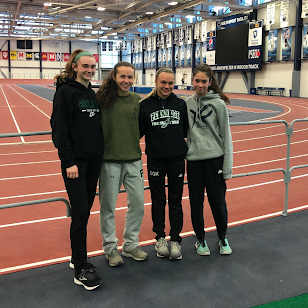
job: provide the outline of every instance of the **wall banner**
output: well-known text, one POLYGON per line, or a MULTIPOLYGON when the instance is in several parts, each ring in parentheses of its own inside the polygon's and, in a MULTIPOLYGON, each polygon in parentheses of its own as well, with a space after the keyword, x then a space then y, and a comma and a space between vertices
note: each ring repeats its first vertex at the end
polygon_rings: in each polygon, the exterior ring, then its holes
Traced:
POLYGON ((307 18, 308 16, 308 0, 302 0, 302 11, 301 18, 307 18))
POLYGON ((163 59, 162 62, 163 60, 162 66, 165 67, 166 67, 166 48, 164 48, 163 51, 163 57, 162 55, 163 59))
POLYGON ((17 60, 17 51, 10 51, 10 59, 13 60, 17 60))
POLYGON ((197 23, 196 23, 194 27, 194 39, 199 39, 200 33, 199 35, 200 29, 199 25, 201 24, 197 23))
POLYGON ((303 40, 302 44, 303 48, 303 59, 308 59, 308 24, 304 24, 303 27, 303 40))
POLYGON ((179 46, 175 46, 175 67, 179 67, 179 46))
POLYGON ((187 66, 191 66, 191 55, 192 45, 190 44, 188 45, 187 46, 187 56, 186 63, 187 61, 187 66))
POLYGON ((268 46, 268 61, 276 61, 277 57, 277 39, 278 31, 276 28, 275 30, 271 30, 269 31, 268 46))
POLYGON ((195 64, 198 65, 200 64, 201 48, 201 43, 196 43, 195 50, 195 64))
POLYGON ((289 6, 290 0, 281 0, 280 5, 280 23, 284 22, 288 22, 289 20, 289 6))
POLYGON ((2 54, 2 59, 7 60, 8 60, 9 55, 8 51, 3 51, 1 52, 2 54))
POLYGON ((140 52, 139 55, 139 69, 143 69, 143 63, 142 52, 140 52))
POLYGON ((151 59, 152 54, 150 53, 153 51, 149 50, 148 53, 147 67, 150 68, 151 68, 151 64, 152 58, 151 59))
MULTIPOLYGON (((39 52, 35 52, 34 55, 34 60, 40 60, 40 53, 39 52)), ((69 55, 69 54, 68 53, 68 55, 69 55)), ((67 59, 67 61, 68 61, 68 60, 67 59)))
POLYGON ((292 27, 282 28, 282 40, 281 44, 282 52, 282 60, 290 60, 291 58, 291 51, 292 33, 292 27))
POLYGON ((204 20, 201 24, 201 37, 202 41, 206 40, 207 34, 207 22, 205 21, 204 20))
POLYGON ((62 54, 60 53, 56 53, 56 61, 62 61, 62 54))
POLYGON ((168 48, 168 67, 171 68, 172 66, 172 48, 168 48))
POLYGON ((22 51, 18 51, 18 60, 25 60, 26 58, 26 52, 22 51))
POLYGON ((136 58, 134 53, 132 57, 132 61, 133 67, 134 65, 136 69, 136 58))
POLYGON ((153 50, 152 53, 152 68, 156 68, 156 50, 153 50))
POLYGON ((31 52, 26 52, 26 60, 33 60, 33 53, 31 52))
POLYGON ((48 60, 51 61, 55 61, 56 57, 55 53, 49 53, 48 56, 48 60))
POLYGON ((148 53, 146 50, 144 53, 144 67, 146 70, 147 67, 148 57, 148 53))
POLYGON ((158 52, 158 67, 162 67, 162 49, 159 49, 158 52))
POLYGON ((257 46, 262 46, 262 34, 263 22, 261 19, 260 21, 254 22, 250 22, 249 25, 248 45, 248 47, 257 46))
POLYGON ((185 66, 185 51, 186 47, 184 44, 182 47, 181 45, 180 58, 180 66, 183 67, 185 66))
POLYGON ((271 4, 270 3, 267 7, 267 25, 271 25, 275 23, 275 3, 271 4))
POLYGON ((206 56, 207 46, 207 42, 203 42, 202 51, 202 63, 206 63, 206 56))

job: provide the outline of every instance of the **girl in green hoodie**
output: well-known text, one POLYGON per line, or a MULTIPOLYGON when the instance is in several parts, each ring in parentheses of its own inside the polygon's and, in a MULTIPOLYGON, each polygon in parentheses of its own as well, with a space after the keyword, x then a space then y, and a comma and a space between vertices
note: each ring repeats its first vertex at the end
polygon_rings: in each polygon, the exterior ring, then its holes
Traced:
POLYGON ((232 250, 229 244, 226 236, 227 228, 227 207, 225 199, 226 187, 225 181, 232 177, 233 149, 227 109, 225 105, 230 103, 228 97, 223 94, 211 69, 208 65, 203 64, 196 67, 193 72, 192 84, 196 92, 193 96, 188 97, 186 101, 188 113, 189 125, 187 140, 188 150, 186 157, 187 161, 187 173, 192 223, 197 239, 195 246, 199 255, 210 255, 210 251, 207 245, 205 238, 203 210, 204 194, 205 188, 206 190, 208 199, 215 222, 219 239, 218 241, 220 253, 226 255, 231 254, 232 250))

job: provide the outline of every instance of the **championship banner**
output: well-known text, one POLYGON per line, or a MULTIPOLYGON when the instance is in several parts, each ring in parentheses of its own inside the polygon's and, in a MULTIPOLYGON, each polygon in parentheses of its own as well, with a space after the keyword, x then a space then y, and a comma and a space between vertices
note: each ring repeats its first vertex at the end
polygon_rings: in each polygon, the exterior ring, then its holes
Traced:
POLYGON ((190 40, 190 33, 191 27, 187 26, 186 29, 186 34, 185 32, 186 36, 186 42, 189 42, 190 40))
POLYGON ((34 60, 40 60, 40 53, 39 52, 35 52, 34 55, 34 60))
POLYGON ((17 58, 17 51, 10 51, 10 59, 12 60, 16 60, 17 58))
POLYGON ((146 50, 144 53, 144 68, 146 69, 148 65, 147 66, 148 60, 148 53, 146 50))
POLYGON ((175 46, 175 67, 179 67, 179 46, 175 46))
POLYGON ((202 63, 206 63, 206 56, 207 46, 207 42, 203 42, 202 51, 202 63))
POLYGON ((136 58, 134 53, 132 57, 132 61, 133 67, 134 65, 136 69, 136 58))
POLYGON ((271 25, 275 23, 275 3, 271 4, 270 3, 267 7, 267 25, 271 25))
POLYGON ((280 23, 289 21, 289 6, 290 0, 281 0, 280 5, 280 23))
POLYGON ((32 60, 33 58, 33 53, 31 52, 26 52, 26 60, 32 60))
POLYGON ((156 68, 156 50, 153 50, 152 53, 152 68, 156 68))
POLYGON ((308 16, 308 0, 302 0, 302 11, 301 18, 307 18, 308 16))
POLYGON ((165 44, 165 34, 163 33, 161 33, 160 41, 160 45, 162 48, 166 47, 165 44))
POLYGON ((2 56, 3 61, 4 60, 8 60, 9 55, 8 51, 3 51, 1 52, 2 56))
POLYGON ((180 58, 180 65, 181 67, 185 66, 185 51, 186 47, 184 44, 182 47, 181 45, 180 58))
POLYGON ((170 44, 171 32, 170 31, 166 33, 166 47, 171 47, 169 46, 170 44))
POLYGON ((63 53, 63 60, 67 62, 68 60, 69 62, 70 54, 69 53, 63 53))
POLYGON ((308 24, 304 24, 303 27, 303 44, 302 42, 303 50, 303 59, 308 59, 308 24))
POLYGON ((150 50, 151 48, 151 38, 149 35, 147 38, 146 36, 147 44, 147 49, 150 50))
POLYGON ((163 51, 163 61, 162 66, 165 67, 166 67, 166 48, 164 48, 163 51))
POLYGON ((50 53, 48 54, 49 58, 48 57, 49 61, 55 61, 56 55, 55 57, 55 53, 50 53))
POLYGON ((26 52, 22 51, 18 51, 18 60, 25 60, 26 58, 26 52))
POLYGON ((277 39, 278 31, 276 28, 275 30, 271 30, 269 31, 268 46, 268 61, 276 61, 277 55, 277 39))
POLYGON ((195 64, 198 65, 200 64, 201 48, 201 43, 197 43, 195 47, 195 64))
POLYGON ((187 56, 186 63, 187 61, 187 66, 191 66, 191 49, 192 47, 190 43, 188 46, 187 44, 187 56))
POLYGON ((178 44, 178 30, 174 30, 173 35, 173 44, 176 45, 178 44))
POLYGON ((262 34, 263 20, 255 22, 250 22, 249 25, 248 46, 249 47, 258 46, 262 46, 262 34))
POLYGON ((41 58, 43 61, 47 61, 48 57, 48 53, 46 52, 41 52, 41 58))
POLYGON ((162 67, 162 49, 159 49, 158 52, 158 67, 162 67))
POLYGON ((195 23, 194 30, 194 39, 198 40, 197 39, 199 38, 200 26, 198 25, 200 25, 198 22, 196 25, 195 23))
POLYGON ((172 48, 168 48, 168 67, 171 68, 172 66, 172 48))
POLYGON ((281 44, 282 48, 282 60, 290 60, 291 58, 291 51, 292 33, 292 27, 282 28, 282 40, 281 44))
POLYGON ((205 21, 204 20, 201 24, 201 37, 202 41, 205 41, 207 37, 207 22, 205 21))
POLYGON ((179 30, 179 44, 182 45, 183 45, 184 39, 184 30, 185 29, 181 28, 179 30))

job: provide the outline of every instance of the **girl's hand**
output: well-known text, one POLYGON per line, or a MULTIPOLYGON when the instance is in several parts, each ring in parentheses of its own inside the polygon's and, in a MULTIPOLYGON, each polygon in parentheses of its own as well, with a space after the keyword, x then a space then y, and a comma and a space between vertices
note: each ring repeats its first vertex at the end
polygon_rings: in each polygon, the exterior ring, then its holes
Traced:
POLYGON ((67 174, 67 178, 71 178, 74 179, 79 177, 78 171, 78 167, 75 165, 73 166, 72 166, 66 169, 67 174))

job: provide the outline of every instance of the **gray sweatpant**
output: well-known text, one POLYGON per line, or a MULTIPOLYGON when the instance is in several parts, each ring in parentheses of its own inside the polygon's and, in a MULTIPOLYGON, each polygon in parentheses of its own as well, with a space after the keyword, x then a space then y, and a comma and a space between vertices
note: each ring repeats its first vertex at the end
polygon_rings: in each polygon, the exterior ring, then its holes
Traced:
POLYGON ((115 163, 103 162, 102 164, 99 182, 100 217, 101 232, 103 239, 103 249, 107 255, 111 254, 112 250, 117 248, 119 240, 116 236, 115 217, 115 212, 118 194, 122 184, 123 184, 127 194, 127 205, 128 209, 126 213, 123 237, 124 242, 123 246, 123 250, 129 252, 139 246, 139 234, 144 213, 144 182, 142 160, 128 163, 115 163))

